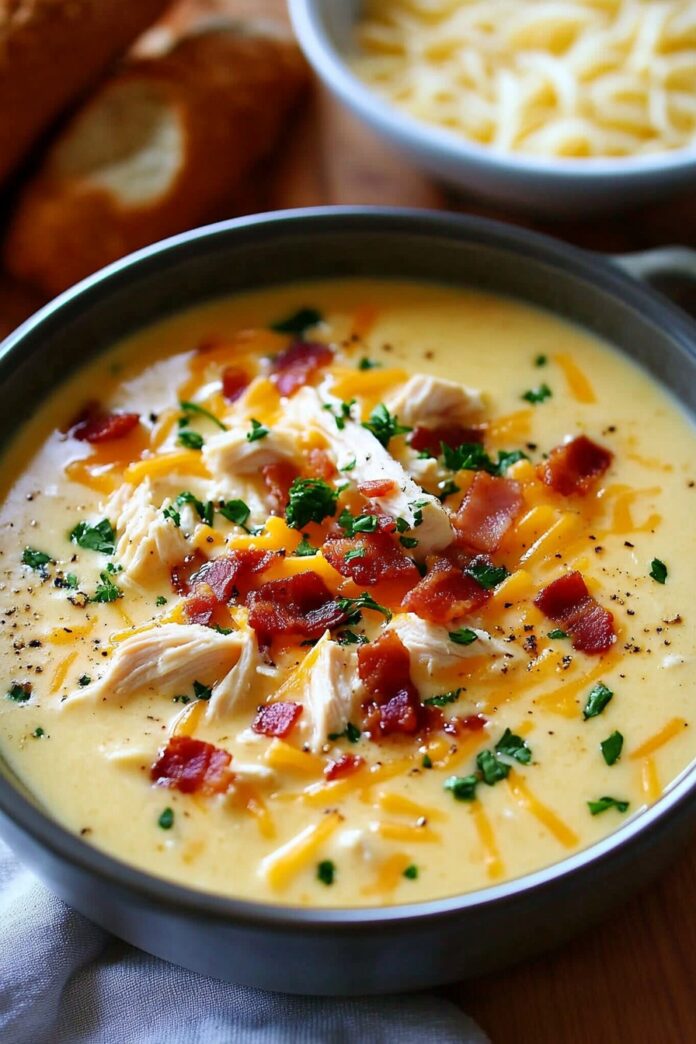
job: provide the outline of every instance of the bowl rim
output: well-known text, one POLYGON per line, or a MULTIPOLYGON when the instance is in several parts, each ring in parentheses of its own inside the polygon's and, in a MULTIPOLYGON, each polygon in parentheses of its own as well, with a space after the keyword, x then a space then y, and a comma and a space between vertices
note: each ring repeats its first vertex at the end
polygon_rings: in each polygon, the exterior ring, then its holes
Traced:
MULTIPOLYGON (((536 871, 472 891, 419 902, 369 907, 299 907, 234 897, 187 886, 139 868, 87 842, 54 819, 13 784, 10 772, 0 771, 0 817, 58 859, 131 895, 179 914, 256 928, 271 927, 288 931, 304 926, 320 931, 362 931, 381 925, 395 928, 451 918, 472 909, 511 902, 603 863, 655 826, 677 817, 696 790, 696 761, 682 772, 656 803, 636 813, 605 838, 536 871)), ((309 221, 321 229, 375 223, 373 234, 396 235, 404 230, 497 242, 504 249, 516 251, 522 258, 530 247, 542 252, 544 262, 554 262, 578 280, 588 280, 613 296, 641 308, 647 319, 674 330, 675 338, 692 358, 696 358, 696 324, 667 300, 602 257, 547 236, 498 221, 441 211, 373 206, 345 206, 308 208, 256 214, 203 226, 152 244, 115 262, 73 286, 36 312, 0 344, 0 371, 19 355, 24 341, 42 338, 43 327, 61 324, 65 316, 87 306, 108 291, 148 275, 167 255, 180 261, 196 246, 222 238, 286 232, 304 236, 309 221)))
POLYGON ((419 120, 385 100, 351 71, 342 54, 334 46, 323 27, 316 0, 287 0, 292 26, 304 53, 314 70, 347 107, 358 113, 365 122, 377 128, 385 136, 414 151, 426 148, 460 162, 492 167, 521 175, 540 175, 564 181, 581 178, 596 182, 617 175, 627 177, 634 183, 663 173, 676 172, 696 166, 696 143, 675 149, 629 157, 546 158, 522 153, 496 151, 491 147, 478 144, 445 128, 419 120))

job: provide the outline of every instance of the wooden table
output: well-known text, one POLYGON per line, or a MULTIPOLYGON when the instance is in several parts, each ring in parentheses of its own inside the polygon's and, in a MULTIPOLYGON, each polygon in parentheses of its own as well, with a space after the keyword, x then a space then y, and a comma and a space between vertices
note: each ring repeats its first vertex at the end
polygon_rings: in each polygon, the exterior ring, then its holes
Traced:
MULTIPOLYGON (((495 1044, 683 1044, 696 1041, 696 902, 696 838, 674 867, 648 892, 633 900, 601 927, 549 955, 498 974, 453 986, 442 992, 477 1019, 495 1044)), ((440 208, 492 216, 530 226, 592 249, 619 252, 672 243, 696 244, 696 187, 679 198, 635 212, 568 225, 544 223, 520 218, 452 194, 418 173, 381 144, 319 90, 299 119, 288 130, 280 153, 242 198, 237 197, 228 214, 323 204, 382 204, 440 208)), ((41 303, 32 292, 0 279, 0 336, 41 303)), ((284 0, 209 0, 212 6, 231 4, 244 13, 284 15, 284 0)))

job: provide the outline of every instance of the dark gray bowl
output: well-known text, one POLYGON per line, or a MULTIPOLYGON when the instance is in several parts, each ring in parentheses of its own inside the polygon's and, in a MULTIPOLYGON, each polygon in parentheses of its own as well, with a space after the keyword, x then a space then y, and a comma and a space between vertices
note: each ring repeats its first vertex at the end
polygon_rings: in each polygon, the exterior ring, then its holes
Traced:
MULTIPOLYGON (((607 839, 547 869, 485 890, 426 903, 361 910, 309 910, 253 903, 201 893, 157 879, 105 855, 58 825, 6 772, 0 778, 0 825, 7 840, 62 898, 95 921, 139 947, 185 966, 223 979, 283 991, 322 994, 374 993, 419 988, 484 972, 550 946, 594 921, 654 876, 682 846, 696 817, 696 770, 688 773, 658 802, 607 839)), ((213 296, 291 280, 350 275, 410 278, 471 285, 515 296, 573 320, 610 341, 640 363, 693 413, 696 409, 696 326, 665 300, 610 262, 514 227, 444 214, 370 209, 329 209, 256 216, 193 231, 141 251, 84 281, 38 313, 5 342, 0 353, 0 435, 6 441, 31 410, 72 369, 125 334, 172 311, 213 296)), ((685 251, 645 256, 631 263, 646 273, 676 266, 696 276, 696 256, 685 251)))

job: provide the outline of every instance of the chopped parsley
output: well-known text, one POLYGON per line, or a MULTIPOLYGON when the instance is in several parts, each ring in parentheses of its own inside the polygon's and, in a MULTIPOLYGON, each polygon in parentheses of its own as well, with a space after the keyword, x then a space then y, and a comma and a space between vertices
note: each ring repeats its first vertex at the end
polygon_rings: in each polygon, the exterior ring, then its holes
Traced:
POLYGON ((356 645, 367 644, 368 640, 364 634, 358 634, 349 629, 337 633, 336 639, 339 645, 356 645))
POLYGON ((155 605, 158 607, 161 607, 167 604, 167 598, 162 595, 158 595, 155 601, 155 605))
POLYGON ((481 774, 482 780, 486 785, 491 786, 507 777, 510 771, 510 766, 496 757, 494 753, 489 750, 482 750, 476 757, 476 764, 481 774))
POLYGON ((348 472, 354 470, 357 462, 354 456, 353 459, 343 466, 339 468, 339 471, 344 472, 348 472))
POLYGON ((410 880, 414 880, 418 878, 419 873, 418 868, 415 864, 411 864, 404 869, 403 874, 404 877, 410 880))
POLYGON ((39 571, 45 576, 46 572, 46 566, 54 562, 51 556, 44 552, 30 547, 25 547, 21 559, 22 563, 32 569, 39 571))
POLYGON ((250 508, 242 499, 233 499, 228 501, 221 501, 218 506, 218 510, 221 515, 230 522, 246 529, 246 523, 250 514, 250 508))
POLYGON ((423 768, 428 769, 432 769, 433 765, 432 759, 427 753, 423 755, 421 764, 423 768))
POLYGON ((542 367, 546 365, 548 361, 548 357, 544 354, 538 354, 534 360, 534 365, 537 367, 542 367))
POLYGON ((72 530, 69 535, 70 540, 83 548, 96 551, 110 556, 115 552, 116 534, 109 520, 105 518, 94 526, 85 521, 80 521, 72 530))
POLYGON ((501 476, 515 463, 523 459, 529 459, 526 453, 519 449, 507 451, 503 450, 498 450, 498 460, 494 461, 480 443, 464 443, 456 447, 451 447, 441 441, 441 448, 443 465, 451 471, 468 470, 478 471, 483 470, 494 476, 501 476))
POLYGON ((346 420, 353 419, 351 413, 352 408, 356 401, 354 398, 349 401, 343 401, 338 404, 337 410, 334 410, 333 404, 327 403, 323 405, 323 409, 331 413, 335 420, 338 430, 345 430, 346 420))
POLYGON ((255 418, 251 418, 251 428, 246 434, 246 440, 251 443, 263 439, 270 433, 270 429, 266 427, 255 418))
POLYGON ((385 616, 387 622, 391 620, 392 614, 388 608, 376 602, 368 592, 364 592, 355 598, 338 598, 337 603, 340 610, 348 615, 347 623, 357 623, 360 618, 360 610, 369 609, 380 613, 385 616))
POLYGON ((496 465, 496 473, 500 475, 507 471, 508 468, 521 460, 529 460, 528 454, 521 450, 517 449, 512 451, 498 450, 498 461, 496 465))
POLYGON ((450 791, 455 799, 461 801, 473 801, 476 796, 476 789, 480 779, 476 775, 472 774, 465 776, 451 776, 446 779, 443 785, 445 790, 450 791))
POLYGON ((205 408, 193 402, 185 401, 180 401, 180 406, 187 416, 185 419, 187 424, 190 421, 189 414, 197 414, 203 416, 215 424, 219 428, 224 431, 228 430, 227 426, 217 417, 211 412, 205 408))
POLYGON ((463 627, 455 631, 449 632, 448 633, 449 640, 456 644, 465 646, 473 643, 478 637, 475 631, 469 628, 463 627))
POLYGON ((565 639, 569 637, 568 633, 560 629, 553 629, 546 634, 549 639, 565 639))
POLYGON ((382 364, 378 361, 372 360, 367 357, 362 357, 359 361, 357 366, 358 370, 363 371, 367 371, 375 368, 379 368, 382 364))
POLYGON ((37 739, 42 738, 46 736, 45 730, 41 726, 35 728, 32 733, 32 737, 37 739))
POLYGON ((399 544, 406 549, 412 549, 418 546, 419 542, 417 538, 410 537, 404 536, 399 536, 399 544))
POLYGON ((347 551, 344 556, 344 561, 347 563, 353 560, 362 558, 366 557, 367 549, 363 546, 347 551))
POLYGON ((618 731, 614 731, 609 737, 600 743, 600 747, 605 763, 609 766, 614 765, 619 759, 623 750, 624 736, 618 731))
POLYGON ((614 694, 603 682, 598 682, 592 688, 589 693, 583 712, 583 717, 585 720, 600 715, 612 698, 614 694))
POLYGON ((176 528, 180 528, 181 522, 181 515, 174 505, 169 504, 162 512, 165 519, 171 520, 176 528))
POLYGON ((178 694, 173 697, 173 702, 177 703, 188 704, 190 703, 192 698, 190 696, 183 694, 178 694))
POLYGON ((297 557, 312 557, 316 555, 319 549, 311 544, 306 534, 302 534, 302 539, 295 549, 294 554, 297 557))
POLYGON ((353 515, 348 509, 344 509, 339 516, 338 521, 339 525, 343 528, 348 537, 352 537, 359 533, 371 533, 377 530, 379 522, 378 516, 370 514, 353 515))
POLYGON ((399 424, 397 417, 390 414, 384 403, 380 403, 373 410, 368 421, 364 422, 362 426, 371 432, 386 449, 391 439, 396 436, 410 432, 413 428, 399 424))
POLYGON ((323 860, 317 864, 317 879, 327 886, 334 884, 336 870, 335 865, 332 860, 323 860))
POLYGON ((529 764, 532 757, 532 752, 522 737, 512 733, 510 729, 506 728, 505 732, 495 745, 495 752, 509 757, 523 764, 529 764))
POLYGON ((18 683, 14 682, 10 687, 6 694, 6 699, 19 703, 27 702, 31 698, 32 688, 31 683, 18 683))
POLYGON ((464 571, 482 587, 487 590, 493 589, 508 577, 509 573, 505 566, 496 566, 483 559, 475 559, 464 571))
POLYGON ((453 703, 458 700, 463 690, 462 688, 458 688, 458 689, 438 695, 427 698, 422 702, 427 706, 442 707, 453 703))
POLYGON ((296 478, 291 485, 289 492, 289 501, 286 510, 286 521, 291 528, 302 529, 310 522, 321 522, 324 518, 335 515, 338 496, 338 492, 321 479, 311 478, 296 478))
POLYGON ((174 813, 172 807, 166 807, 159 816, 158 821, 158 826, 162 829, 167 830, 171 829, 174 823, 174 813))
POLYGON ((196 680, 193 681, 193 689, 195 698, 206 701, 210 700, 212 696, 212 690, 211 688, 196 680))
POLYGON ((110 571, 106 570, 99 573, 100 582, 96 588, 94 596, 92 596, 91 601, 101 603, 111 603, 122 597, 122 592, 119 587, 115 584, 111 578, 110 571))
POLYGON ((454 494, 460 491, 460 487, 452 480, 443 480, 438 485, 438 498, 442 503, 449 496, 454 494))
POLYGON ((270 328, 276 332, 299 335, 303 335, 307 329, 315 326, 323 321, 323 314, 314 308, 304 307, 299 309, 295 312, 282 319, 270 324, 270 328))
POLYGON ((203 502, 197 498, 194 494, 189 491, 182 491, 177 497, 175 503, 179 507, 185 504, 191 504, 195 509, 200 519, 209 526, 213 527, 214 509, 212 501, 203 502))
POLYGON ((526 391, 521 397, 524 400, 534 405, 541 403, 552 396, 553 393, 546 383, 542 383, 538 388, 526 391))
POLYGON ((69 589, 75 590, 79 587, 79 582, 76 574, 72 573, 65 574, 64 580, 65 584, 69 589))
POLYGON ((87 675, 88 674, 84 674, 79 678, 78 683, 81 687, 85 687, 90 684, 92 680, 91 676, 87 675))
POLYGON ((204 438, 197 432, 186 428, 179 431, 177 439, 178 444, 192 450, 201 450, 204 445, 204 438))
POLYGON ((347 738, 349 742, 354 744, 360 741, 361 737, 361 731, 357 726, 350 722, 348 722, 344 731, 337 733, 332 733, 327 736, 330 741, 335 741, 342 738, 347 738))
POLYGON ((651 561, 650 577, 660 584, 665 584, 668 574, 668 570, 665 563, 656 558, 651 561))
POLYGON ((625 813, 629 807, 629 802, 609 796, 604 796, 595 801, 588 801, 587 803, 590 813, 594 816, 599 814, 611 808, 615 808, 619 813, 625 813))
MULTIPOLYGON (((423 516, 422 509, 430 503, 426 498, 421 498, 412 502, 409 502, 409 506, 413 512, 413 528, 419 527, 423 522, 423 516)), ((403 522, 406 520, 397 519, 397 529, 401 530, 399 526, 399 522, 403 522)), ((408 528, 408 523, 406 523, 406 527, 408 528)))

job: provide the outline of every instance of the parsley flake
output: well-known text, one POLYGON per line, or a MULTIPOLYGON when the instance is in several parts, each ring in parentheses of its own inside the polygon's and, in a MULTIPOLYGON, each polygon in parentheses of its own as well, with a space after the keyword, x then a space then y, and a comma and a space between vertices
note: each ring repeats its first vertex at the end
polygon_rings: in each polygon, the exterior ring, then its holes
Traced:
POLYGON ((338 521, 339 525, 343 528, 348 537, 352 537, 359 533, 371 533, 377 530, 379 522, 378 516, 370 514, 353 515, 348 509, 344 509, 339 516, 338 521))
POLYGON ((251 418, 251 429, 246 434, 246 440, 251 443, 262 439, 270 433, 270 429, 266 427, 255 418, 251 418))
POLYGON ((476 559, 466 568, 465 572, 486 590, 493 589, 505 580, 509 574, 505 566, 496 566, 487 561, 484 557, 480 559, 476 559))
POLYGON ((384 403, 380 403, 373 410, 368 421, 363 422, 362 426, 371 432, 386 449, 392 437, 412 431, 411 427, 399 424, 397 417, 390 414, 384 403))
POLYGON ((194 696, 198 699, 206 701, 210 700, 212 696, 212 690, 211 688, 196 680, 194 680, 193 685, 194 696))
POLYGON ((46 566, 54 562, 54 559, 46 553, 30 547, 25 547, 21 559, 22 563, 30 568, 38 571, 45 576, 46 572, 46 566))
POLYGON ((623 750, 624 736, 618 731, 614 731, 612 734, 600 743, 601 752, 605 762, 609 766, 614 765, 619 759, 623 750))
POLYGON ((32 733, 32 737, 37 739, 42 738, 46 736, 45 730, 39 726, 34 729, 32 733))
POLYGON ((199 433, 187 428, 178 431, 177 443, 191 450, 201 450, 204 445, 204 439, 199 433))
POLYGON ((417 865, 412 864, 404 869, 403 874, 404 877, 410 880, 414 880, 418 878, 419 871, 417 865))
POLYGON ((548 357, 544 354, 538 354, 534 360, 534 365, 537 367, 542 367, 546 365, 548 361, 548 357))
POLYGON ((587 720, 598 715, 602 712, 613 697, 614 693, 601 681, 593 686, 589 693, 583 712, 583 718, 587 720))
POLYGON ((360 741, 361 737, 361 731, 357 726, 350 722, 348 722, 344 731, 337 733, 330 733, 327 738, 332 742, 345 737, 349 742, 354 744, 360 741))
POLYGON ((369 609, 380 613, 385 616, 388 623, 391 620, 392 614, 388 608, 376 602, 374 598, 367 592, 363 592, 362 594, 354 598, 338 598, 337 603, 340 610, 348 615, 347 622, 354 623, 358 622, 360 618, 360 610, 369 609))
POLYGON ((335 865, 332 860, 323 860, 317 864, 317 879, 327 886, 334 884, 336 870, 335 865))
POLYGON ((664 585, 668 575, 668 570, 665 563, 656 558, 651 561, 650 577, 660 584, 664 585))
POLYGON ((218 506, 218 510, 221 515, 230 522, 247 530, 246 523, 250 514, 250 507, 241 499, 233 499, 228 501, 221 501, 218 506))
POLYGON ((354 398, 349 401, 343 401, 339 403, 336 411, 331 403, 327 403, 323 405, 323 409, 330 413, 334 417, 338 430, 345 430, 346 420, 352 420, 351 410, 356 401, 354 398))
POLYGON ((304 307, 299 309, 295 312, 282 319, 270 324, 270 328, 276 332, 282 333, 293 334, 301 336, 309 329, 317 325, 323 321, 323 317, 322 313, 315 309, 308 307, 304 307))
POLYGON ((165 519, 171 520, 176 528, 180 528, 181 522, 181 514, 174 506, 170 504, 162 512, 165 519))
POLYGON ((469 628, 463 627, 455 631, 449 632, 448 633, 449 640, 456 644, 465 646, 473 643, 478 637, 475 631, 469 628))
POLYGON ((167 830, 171 829, 174 823, 174 813, 172 807, 166 807, 159 816, 158 821, 158 826, 162 829, 167 830))
POLYGON ((491 786, 507 777, 510 771, 510 766, 498 759, 492 751, 488 750, 483 750, 476 756, 476 763, 485 784, 491 786))
POLYGON ((452 793, 453 797, 457 800, 462 801, 473 801, 476 797, 476 790, 479 780, 475 774, 464 776, 451 776, 446 779, 443 785, 444 789, 452 793))
POLYGON ((495 745, 495 752, 509 757, 523 764, 529 764, 532 757, 532 752, 522 737, 512 733, 510 729, 506 728, 502 736, 495 745))
POLYGON ((565 639, 569 637, 568 633, 560 629, 553 629, 547 633, 547 637, 552 640, 557 639, 565 639))
POLYGON ((325 518, 335 516, 338 496, 338 492, 321 479, 309 478, 296 478, 290 487, 288 505, 286 509, 286 521, 291 528, 302 529, 310 522, 321 522, 325 518))
POLYGON ((358 370, 363 371, 367 371, 372 369, 381 367, 382 364, 378 361, 372 360, 367 357, 362 357, 359 361, 357 366, 358 370))
POLYGON ((72 530, 69 535, 69 539, 83 548, 96 551, 108 555, 112 555, 115 549, 116 539, 116 534, 109 520, 105 518, 93 526, 85 521, 80 521, 72 530))
POLYGON ((596 800, 587 802, 590 813, 594 816, 602 813, 611 808, 615 808, 618 812, 625 813, 629 807, 629 801, 619 799, 609 796, 604 796, 596 800))
POLYGON ((85 687, 90 684, 92 680, 91 676, 87 675, 88 674, 84 674, 79 678, 78 683, 81 687, 85 687))
POLYGON ((347 551, 344 556, 344 561, 347 563, 353 560, 362 558, 366 557, 367 549, 363 546, 347 551))
POLYGON ((349 629, 337 633, 336 639, 339 645, 358 645, 367 644, 368 640, 364 634, 359 634, 349 629))
POLYGON ((552 396, 552 391, 546 383, 542 383, 538 388, 526 391, 521 397, 524 400, 534 405, 541 403, 552 396))
POLYGON ((427 753, 423 755, 421 764, 423 768, 428 769, 432 769, 433 765, 432 759, 427 753))
POLYGON ((186 415, 185 421, 189 424, 190 418, 188 415, 195 414, 203 416, 212 422, 223 431, 227 431, 229 427, 211 412, 205 408, 193 402, 180 400, 180 406, 186 415))
POLYGON ((406 549, 412 549, 418 546, 419 542, 417 538, 410 537, 404 536, 399 536, 399 544, 406 549))
POLYGON ((115 601, 122 597, 122 592, 113 581, 109 571, 105 570, 99 573, 100 582, 96 588, 94 596, 92 596, 91 601, 101 603, 110 603, 115 601))
POLYGON ((162 595, 158 595, 155 601, 155 605, 158 607, 161 607, 167 604, 167 598, 162 595))
POLYGON ((6 699, 10 700, 17 703, 22 703, 26 702, 30 699, 32 691, 31 683, 27 682, 23 683, 14 682, 10 687, 6 694, 6 699))
POLYGON ((463 690, 462 688, 458 688, 458 689, 438 695, 427 698, 423 701, 425 706, 442 707, 455 702, 458 700, 463 690))
POLYGON ((302 534, 302 539, 295 549, 294 554, 297 557, 312 557, 316 555, 319 549, 310 543, 306 534, 302 534))
POLYGON ((185 504, 191 504, 196 511, 200 519, 207 525, 213 527, 214 509, 212 501, 202 502, 191 491, 182 491, 177 497, 175 503, 179 507, 185 504))

